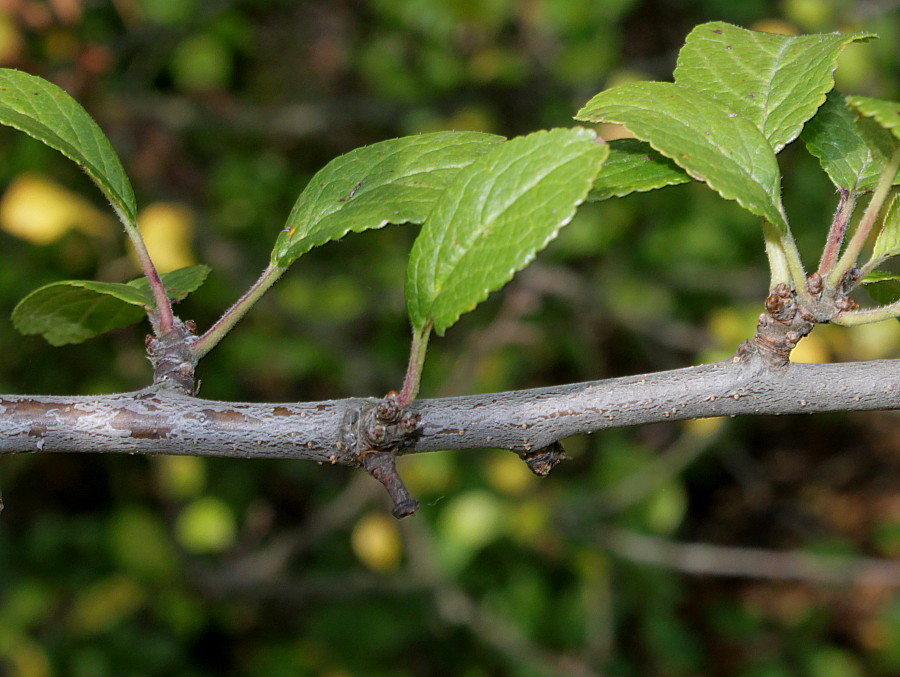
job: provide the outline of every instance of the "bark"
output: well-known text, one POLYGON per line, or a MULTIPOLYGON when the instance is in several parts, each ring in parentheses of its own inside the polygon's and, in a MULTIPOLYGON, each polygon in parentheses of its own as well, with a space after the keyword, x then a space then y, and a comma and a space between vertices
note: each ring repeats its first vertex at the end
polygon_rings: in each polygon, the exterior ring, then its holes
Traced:
POLYGON ((766 312, 760 316, 756 333, 730 360, 665 372, 545 388, 451 398, 410 400, 415 391, 391 392, 380 400, 355 398, 322 402, 269 404, 217 402, 194 397, 194 326, 178 321, 162 338, 148 338, 148 356, 154 367, 154 386, 139 392, 93 397, 60 397, 0 396, 0 453, 65 452, 141 453, 302 459, 334 464, 361 465, 386 488, 394 503, 393 514, 399 518, 413 514, 418 507, 396 471, 395 455, 441 450, 499 447, 515 451, 535 474, 545 475, 566 456, 559 441, 574 435, 653 422, 720 416, 900 409, 900 359, 840 364, 790 364, 788 355, 800 339, 836 312, 845 289, 824 296, 815 276, 807 289, 814 306, 808 309, 799 304, 796 293, 783 284, 776 285, 766 300, 766 312))
POLYGON ((882 360, 858 363, 773 365, 769 360, 753 352, 727 361, 650 374, 528 390, 414 401, 408 412, 416 426, 380 445, 372 444, 372 412, 382 400, 357 398, 305 403, 239 403, 210 401, 159 387, 128 393, 97 396, 44 397, 0 394, 0 453, 47 452, 78 452, 172 454, 251 458, 287 458, 359 466, 367 453, 388 449, 400 454, 472 448, 505 448, 527 457, 567 437, 619 427, 703 417, 900 409, 900 360, 882 360))

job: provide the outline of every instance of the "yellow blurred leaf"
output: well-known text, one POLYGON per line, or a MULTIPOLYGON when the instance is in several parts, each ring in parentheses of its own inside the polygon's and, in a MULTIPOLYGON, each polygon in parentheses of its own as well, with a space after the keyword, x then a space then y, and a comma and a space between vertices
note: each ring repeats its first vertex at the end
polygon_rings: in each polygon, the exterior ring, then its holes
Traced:
POLYGON ((782 5, 782 10, 789 19, 799 24, 808 32, 824 31, 832 27, 834 22, 834 4, 817 0, 785 0, 782 5))
POLYGON ((895 358, 900 356, 900 323, 893 321, 887 321, 862 325, 847 332, 850 340, 845 354, 847 359, 856 360, 867 360, 895 358))
POLYGON ((145 592, 134 580, 121 576, 111 576, 81 590, 77 596, 68 615, 68 622, 73 631, 86 634, 95 634, 105 631, 122 619, 137 611, 145 602, 145 592))
POLYGON ((715 340, 717 344, 733 351, 744 341, 753 337, 761 308, 756 305, 736 308, 728 307, 716 309, 710 315, 707 326, 709 331, 715 340))
POLYGON ((373 512, 362 517, 355 526, 351 535, 351 545, 354 552, 361 562, 374 571, 384 572, 396 569, 399 565, 402 553, 402 543, 396 520, 380 512, 373 512))
POLYGON ((830 362, 830 353, 825 341, 819 336, 815 335, 811 335, 802 339, 793 350, 790 355, 790 361, 797 363, 825 363, 830 362))
POLYGON ((600 137, 606 141, 611 141, 621 139, 635 138, 633 134, 623 125, 612 123, 602 123, 597 126, 597 132, 600 137))
POLYGON ((179 542, 189 551, 200 553, 222 552, 235 542, 237 528, 234 513, 228 505, 219 499, 209 496, 196 499, 183 509, 177 518, 175 531, 179 542))
POLYGON ((551 528, 550 519, 551 515, 545 500, 535 499, 513 504, 506 510, 506 527, 511 537, 522 545, 533 545, 551 528))
POLYGON ((150 510, 136 507, 125 507, 117 512, 110 521, 107 531, 107 541, 110 552, 119 570, 123 570, 141 579, 164 579, 177 572, 179 566, 177 553, 160 515, 150 510))
POLYGON ((458 478, 456 456, 449 452, 435 452, 431 453, 402 456, 398 459, 401 474, 413 495, 436 494, 449 491, 457 484, 458 478))
POLYGON ((22 37, 13 19, 7 13, 0 13, 0 65, 6 65, 11 64, 19 58, 22 47, 22 37))
POLYGON ((531 488, 538 479, 528 468, 526 464, 515 454, 508 452, 492 452, 485 461, 483 473, 488 484, 494 489, 500 493, 508 495, 518 495, 531 488))
POLYGON ((194 231, 194 217, 192 211, 186 206, 175 203, 155 203, 140 211, 138 221, 145 244, 159 272, 167 272, 196 264, 191 243, 194 231))
POLYGON ((470 490, 452 499, 444 509, 440 517, 440 528, 443 536, 459 544, 476 549, 482 547, 499 536, 501 532, 503 510, 501 501, 495 496, 482 490, 470 490))
POLYGON ((206 477, 204 459, 200 457, 186 456, 160 456, 156 459, 161 492, 171 499, 182 500, 194 497, 203 490, 206 477))
POLYGON ((45 245, 53 243, 71 230, 77 230, 92 236, 108 236, 117 229, 111 218, 97 209, 87 200, 59 185, 35 173, 25 173, 18 176, 9 186, 0 203, 0 228, 12 235, 35 244, 45 245))
POLYGON ((751 30, 767 33, 791 36, 797 36, 800 32, 797 27, 789 22, 780 19, 772 18, 767 18, 755 22, 748 27, 751 30))
POLYGON ((687 511, 687 494, 681 482, 674 480, 660 486, 645 502, 645 516, 647 527, 654 533, 668 535, 673 533, 681 523, 687 511))
POLYGON ((0 655, 5 661, 0 662, 0 666, 8 666, 10 677, 51 677, 54 673, 48 655, 41 646, 25 636, 16 636, 12 645, 4 650, 0 655))
POLYGON ((722 417, 711 417, 709 418, 693 419, 685 421, 683 425, 686 433, 698 438, 705 439, 716 435, 727 420, 722 417))

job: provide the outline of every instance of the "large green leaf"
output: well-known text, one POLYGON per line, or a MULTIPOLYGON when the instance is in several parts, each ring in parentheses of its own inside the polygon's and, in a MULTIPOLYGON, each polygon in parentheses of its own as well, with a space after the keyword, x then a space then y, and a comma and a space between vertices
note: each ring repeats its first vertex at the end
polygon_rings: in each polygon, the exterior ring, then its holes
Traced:
POLYGON ((503 137, 479 132, 439 132, 388 140, 354 150, 333 160, 313 177, 296 202, 272 253, 272 263, 284 268, 314 247, 342 237, 348 233, 381 227, 388 224, 422 223, 437 198, 457 173, 494 145, 503 141, 503 137))
POLYGON ((573 217, 577 206, 583 202, 608 152, 608 148, 589 129, 575 128, 539 132, 498 145, 461 171, 435 204, 414 244, 408 266, 406 292, 409 314, 414 327, 420 332, 431 320, 437 333, 442 334, 464 313, 472 309, 492 291, 502 286, 533 259, 573 217))
POLYGON ((900 254, 900 192, 894 196, 887 208, 883 222, 882 228, 879 233, 873 248, 872 259, 879 262, 900 254))
POLYGON ((766 140, 755 126, 724 105, 697 92, 677 84, 657 82, 633 82, 601 92, 590 100, 577 114, 576 119, 597 122, 612 122, 622 124, 636 136, 679 165, 691 176, 705 182, 725 198, 735 200, 745 208, 786 232, 788 225, 781 201, 780 174, 774 152, 766 140))
POLYGON ((900 138, 900 103, 891 101, 862 96, 851 96, 847 99, 849 104, 866 117, 871 117, 883 127, 890 130, 896 138, 900 138))
MULTIPOLYGON (((79 342, 113 329, 124 327, 139 321, 146 311, 154 306, 153 297, 145 277, 126 283, 112 283, 77 280, 64 281, 48 284, 30 293, 13 309, 12 320, 17 330, 24 334, 42 334, 50 344, 57 346, 79 342)), ((201 285, 210 271, 208 266, 197 265, 163 274, 161 278, 170 298, 176 301, 182 299, 201 285)))
POLYGON ((593 202, 627 195, 633 192, 643 192, 667 186, 688 182, 692 179, 673 162, 656 151, 645 142, 634 139, 620 139, 609 142, 609 155, 588 197, 593 202))
POLYGON ((109 200, 127 228, 136 230, 136 205, 133 190, 120 161, 109 141, 88 113, 61 88, 41 78, 11 69, 0 69, 0 123, 19 129, 62 153, 78 164, 93 180, 109 200))
POLYGON ((801 135, 809 150, 818 160, 836 187, 855 192, 873 189, 890 154, 889 144, 865 142, 853 113, 847 105, 843 96, 833 90, 828 94, 825 102, 806 125, 801 135))
POLYGON ((841 34, 837 33, 789 36, 752 31, 722 22, 712 22, 696 26, 688 36, 680 52, 674 75, 676 83, 703 93, 731 109, 754 124, 761 131, 776 153, 798 136, 805 122, 811 118, 834 85, 833 73, 839 53, 849 43, 876 37, 869 33, 841 34))

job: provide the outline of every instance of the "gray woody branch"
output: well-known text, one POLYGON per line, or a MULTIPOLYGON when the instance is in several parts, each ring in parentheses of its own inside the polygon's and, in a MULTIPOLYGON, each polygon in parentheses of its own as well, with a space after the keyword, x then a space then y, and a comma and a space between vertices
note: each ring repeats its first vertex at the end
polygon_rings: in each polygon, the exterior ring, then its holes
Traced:
MULTIPOLYGON (((394 442, 393 452, 403 454, 470 448, 505 448, 526 456, 570 436, 625 426, 702 417, 900 409, 900 359, 838 364, 786 364, 778 367, 752 352, 722 362, 644 375, 538 389, 415 401, 407 412, 416 421, 415 429, 394 442)), ((306 403, 271 404, 218 402, 196 398, 170 389, 151 389, 114 395, 54 397, 0 395, 0 453, 47 452, 83 452, 173 454, 250 458, 288 458, 347 465, 360 465, 361 423, 380 401, 358 398, 306 403)))
POLYGON ((654 422, 719 416, 900 409, 900 359, 840 364, 791 364, 789 352, 816 325, 818 310, 826 321, 838 306, 829 298, 810 310, 797 304, 795 293, 781 283, 769 295, 755 335, 728 361, 651 374, 530 390, 406 402, 393 391, 380 400, 359 398, 309 403, 263 404, 218 402, 194 398, 193 326, 176 320, 171 332, 161 339, 148 339, 148 355, 154 366, 154 387, 131 393, 90 397, 0 396, 0 454, 40 451, 67 452, 145 453, 302 459, 363 467, 386 487, 398 518, 415 513, 418 504, 407 491, 395 468, 395 455, 440 450, 498 447, 516 451, 534 473, 545 476, 565 455, 559 440, 578 434, 654 422))

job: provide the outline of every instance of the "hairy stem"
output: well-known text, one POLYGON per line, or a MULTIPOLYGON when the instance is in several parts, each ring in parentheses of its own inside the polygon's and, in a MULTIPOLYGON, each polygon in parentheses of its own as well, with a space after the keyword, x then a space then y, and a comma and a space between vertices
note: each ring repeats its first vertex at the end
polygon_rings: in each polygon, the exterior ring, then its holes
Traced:
POLYGON ((156 335, 162 337, 173 329, 174 321, 174 316, 169 298, 144 242, 138 226, 122 212, 114 206, 114 210, 122 223, 133 247, 142 271, 147 278, 156 306, 156 312, 148 314, 156 335))
POLYGON ((765 244, 765 248, 769 264, 771 277, 770 290, 781 283, 790 285, 791 279, 786 257, 780 239, 778 230, 767 221, 763 221, 763 229, 765 244))
POLYGON ((858 194, 844 189, 840 189, 840 199, 830 227, 825 247, 824 246, 817 273, 824 278, 832 271, 839 255, 849 223, 855 209, 858 194))
POLYGON ((795 290, 801 300, 808 301, 808 294, 806 288, 806 278, 804 268, 796 244, 790 231, 783 232, 767 221, 763 221, 763 227, 764 239, 771 272, 771 280, 770 289, 774 289, 777 285, 782 283, 795 290))
POLYGON ((900 317, 900 300, 888 305, 872 309, 864 310, 846 311, 836 314, 831 321, 835 324, 843 326, 855 326, 870 323, 877 322, 900 317))
POLYGON ((428 343, 433 325, 429 320, 421 329, 413 329, 413 333, 408 364, 402 388, 397 401, 401 408, 406 408, 413 402, 418 394, 428 343))
POLYGON ((193 350, 196 359, 200 359, 213 349, 262 296, 282 275, 287 269, 270 264, 263 272, 256 282, 211 326, 198 340, 195 344, 193 350))
POLYGON ((826 285, 833 288, 840 284, 843 277, 856 263, 874 224, 891 189, 895 178, 900 167, 900 147, 893 154, 880 176, 879 181, 870 201, 847 247, 836 266, 830 272, 826 278, 826 285))

